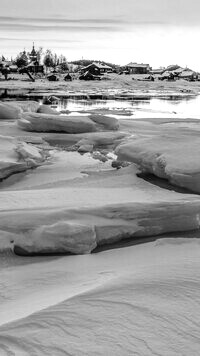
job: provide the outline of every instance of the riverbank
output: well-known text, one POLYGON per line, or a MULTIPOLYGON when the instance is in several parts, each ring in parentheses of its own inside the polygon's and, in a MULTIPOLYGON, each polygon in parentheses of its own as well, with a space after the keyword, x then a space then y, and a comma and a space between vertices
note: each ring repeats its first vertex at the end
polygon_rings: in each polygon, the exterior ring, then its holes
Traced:
POLYGON ((73 94, 77 97, 81 95, 102 95, 106 98, 115 98, 119 95, 124 95, 125 99, 132 95, 133 96, 146 98, 143 96, 154 97, 161 97, 164 95, 192 95, 200 93, 200 82, 189 82, 185 80, 169 81, 160 81, 157 79, 153 82, 144 80, 145 76, 143 75, 138 76, 110 74, 105 77, 106 79, 99 81, 85 81, 76 79, 71 82, 65 82, 61 77, 61 80, 56 82, 50 82, 46 79, 38 79, 34 82, 29 81, 25 76, 15 75, 13 79, 7 81, 3 80, 0 81, 0 89, 2 94, 6 90, 16 90, 20 91, 23 90, 31 92, 34 91, 34 94, 40 95, 39 92, 48 93, 48 95, 58 95, 69 96, 73 94))

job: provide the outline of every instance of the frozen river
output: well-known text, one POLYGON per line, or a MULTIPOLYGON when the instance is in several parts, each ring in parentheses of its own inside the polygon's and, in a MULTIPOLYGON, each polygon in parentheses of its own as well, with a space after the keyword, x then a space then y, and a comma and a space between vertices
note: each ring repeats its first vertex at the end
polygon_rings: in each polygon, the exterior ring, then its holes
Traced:
POLYGON ((64 110, 68 110, 74 112, 87 111, 85 112, 97 110, 104 111, 105 109, 105 113, 110 114, 119 118, 127 118, 125 114, 130 118, 162 118, 195 118, 199 119, 200 105, 200 96, 196 96, 192 97, 169 100, 171 99, 164 99, 154 98, 146 100, 84 100, 62 99, 54 105, 59 111, 64 110), (113 110, 116 113, 112 113, 113 110))

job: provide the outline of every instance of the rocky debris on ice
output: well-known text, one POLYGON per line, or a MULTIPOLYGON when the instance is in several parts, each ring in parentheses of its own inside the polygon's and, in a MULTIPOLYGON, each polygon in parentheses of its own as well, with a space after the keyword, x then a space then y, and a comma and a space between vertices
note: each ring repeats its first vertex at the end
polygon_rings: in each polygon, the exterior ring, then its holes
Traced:
POLYGON ((160 178, 167 179, 171 184, 188 189, 196 193, 200 193, 200 140, 198 136, 182 134, 177 133, 176 137, 168 135, 168 136, 161 135, 148 138, 135 138, 132 140, 117 147, 116 152, 119 160, 132 162, 137 164, 143 172, 153 174, 160 178))
POLYGON ((85 254, 89 253, 97 246, 96 241, 96 236, 95 231, 93 227, 89 225, 85 225, 71 222, 60 221, 56 223, 51 225, 44 225, 34 230, 26 237, 22 236, 18 238, 15 242, 14 249, 14 253, 22 255, 38 254, 67 253, 65 252, 76 254, 85 254))
POLYGON ((108 161, 108 157, 100 152, 98 151, 96 151, 92 153, 92 158, 100 161, 104 163, 108 161))
POLYGON ((93 146, 93 145, 88 143, 84 143, 82 144, 78 147, 78 151, 79 153, 83 153, 92 152, 94 147, 93 146))
POLYGON ((130 162, 115 160, 113 160, 111 166, 114 168, 118 169, 129 166, 130 164, 130 162))
MULTIPOLYGON (((94 119, 94 120, 89 116, 75 116, 57 115, 38 113, 23 113, 18 121, 18 126, 22 129, 26 131, 47 132, 63 132, 71 134, 75 133, 79 133, 99 131, 103 128, 109 130, 112 126, 116 130, 118 126, 117 124, 113 125, 113 118, 106 118, 104 121, 104 118, 94 119)), ((114 119, 116 122, 118 120, 114 119)))

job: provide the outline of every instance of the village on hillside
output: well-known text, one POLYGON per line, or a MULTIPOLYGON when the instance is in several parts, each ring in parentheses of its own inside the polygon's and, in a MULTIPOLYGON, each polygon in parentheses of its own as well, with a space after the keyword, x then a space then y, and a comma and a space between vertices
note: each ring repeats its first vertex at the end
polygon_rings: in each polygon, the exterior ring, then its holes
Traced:
POLYGON ((188 81, 200 81, 200 73, 197 72, 189 68, 184 68, 178 65, 170 65, 165 68, 161 67, 157 69, 153 69, 149 64, 131 62, 123 66, 99 61, 87 60, 80 60, 69 62, 65 56, 54 54, 48 49, 44 54, 42 48, 36 50, 33 42, 32 50, 28 53, 25 49, 14 59, 8 60, 2 55, 0 58, 0 81, 5 80, 17 79, 20 80, 25 76, 33 82, 38 79, 45 78, 49 81, 57 81, 62 80, 67 81, 71 81, 76 79, 88 81, 93 80, 108 80, 113 78, 108 75, 114 73, 120 75, 133 75, 132 80, 151 81, 157 80, 174 81, 181 79, 188 81), (135 74, 137 77, 133 78, 135 74))

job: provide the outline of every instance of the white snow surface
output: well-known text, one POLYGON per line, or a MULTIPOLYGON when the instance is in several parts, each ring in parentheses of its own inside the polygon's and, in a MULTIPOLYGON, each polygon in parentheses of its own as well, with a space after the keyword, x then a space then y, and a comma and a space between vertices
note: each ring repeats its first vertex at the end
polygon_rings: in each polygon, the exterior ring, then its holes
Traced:
POLYGON ((0 355, 31 356, 53 355, 57 356, 70 355, 76 356, 83 355, 92 355, 128 356, 132 355, 151 356, 155 355, 168 356, 199 356, 200 344, 199 332, 200 326, 199 291, 200 285, 199 273, 200 263, 199 239, 177 239, 174 245, 174 239, 168 238, 156 242, 102 252, 98 254, 79 256, 71 256, 56 258, 19 258, 8 255, 1 259, 0 277, 1 281, 0 292, 0 355))
MULTIPOLYGON (((1 233, 0 244, 0 356, 97 356, 200 356, 200 317, 199 300, 200 280, 199 276, 200 262, 199 228, 200 222, 200 200, 198 195, 179 193, 156 186, 137 177, 138 168, 134 165, 118 171, 110 170, 110 163, 103 164, 95 160, 89 155, 79 156, 77 152, 69 153, 54 150, 46 164, 32 171, 11 177, 1 183, 0 226, 1 233), (67 226, 87 225, 93 224, 98 242, 115 241, 128 237, 146 237, 166 232, 165 238, 144 244, 125 247, 89 255, 73 256, 18 257, 12 254, 13 243, 15 239, 26 241, 31 235, 43 231, 46 225, 56 238, 54 231, 55 226, 67 226), (171 231, 178 232, 173 234, 174 238, 167 234, 171 231)), ((153 137, 164 132, 175 139, 182 123, 177 123, 176 131, 168 121, 154 123, 150 121, 132 122, 124 120, 120 123, 121 128, 136 138, 141 135, 153 137)), ((8 136, 21 137, 25 134, 12 122, 1 124, 2 132, 8 136)), ((7 153, 9 161, 18 159, 13 137, 7 140, 9 151, 2 144, 2 160, 7 153)), ((187 134, 197 137, 195 142, 198 147, 198 130, 188 120, 187 134)), ((28 156, 38 154, 33 147, 19 144, 28 156)), ((43 136, 38 132, 36 137, 31 133, 36 139, 43 136)), ((197 162, 199 158, 198 152, 194 155, 197 162)))

